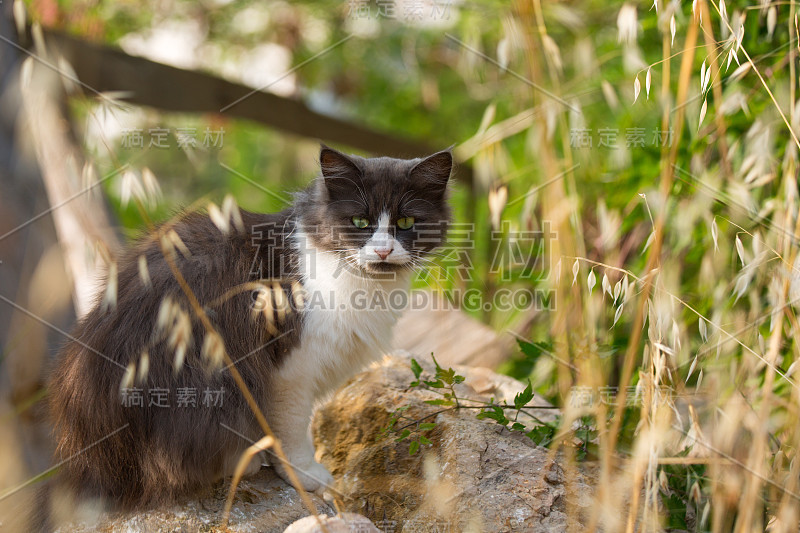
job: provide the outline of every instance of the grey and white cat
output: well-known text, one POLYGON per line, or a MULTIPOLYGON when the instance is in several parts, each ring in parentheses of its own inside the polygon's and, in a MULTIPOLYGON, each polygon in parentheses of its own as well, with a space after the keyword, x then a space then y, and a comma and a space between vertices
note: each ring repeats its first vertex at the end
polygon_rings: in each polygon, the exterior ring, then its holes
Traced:
MULTIPOLYGON (((385 353, 400 310, 387 304, 390 293, 407 290, 413 273, 431 251, 442 244, 449 217, 446 187, 453 167, 449 150, 420 159, 364 158, 346 155, 324 146, 320 153, 321 177, 296 196, 292 208, 277 214, 240 213, 227 232, 203 214, 191 213, 137 243, 119 260, 116 306, 97 305, 80 324, 57 358, 50 382, 49 403, 64 480, 80 493, 101 497, 121 507, 151 505, 189 493, 229 473, 243 450, 264 435, 227 369, 209 364, 215 350, 212 336, 198 318, 163 253, 163 236, 173 229, 174 263, 221 338, 226 351, 260 406, 306 490, 317 490, 333 482, 329 472, 315 460, 308 427, 314 404, 371 361, 385 353)), ((278 464, 277 472, 286 479, 286 473, 278 464)))

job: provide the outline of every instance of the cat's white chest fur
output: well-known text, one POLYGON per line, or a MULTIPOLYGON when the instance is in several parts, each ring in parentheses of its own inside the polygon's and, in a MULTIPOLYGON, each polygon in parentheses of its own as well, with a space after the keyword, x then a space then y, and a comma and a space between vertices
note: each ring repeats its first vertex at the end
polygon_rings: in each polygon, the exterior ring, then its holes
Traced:
MULTIPOLYGON (((298 245, 305 298, 304 320, 299 345, 294 349, 278 372, 279 377, 289 382, 302 379, 312 383, 317 397, 331 391, 372 361, 380 357, 390 349, 391 331, 401 312, 397 302, 403 302, 398 293, 407 291, 410 281, 410 273, 405 270, 398 272, 390 279, 377 279, 364 276, 356 267, 346 267, 338 254, 317 249, 306 242, 298 245)), ((297 242, 304 237, 300 233, 297 242)))

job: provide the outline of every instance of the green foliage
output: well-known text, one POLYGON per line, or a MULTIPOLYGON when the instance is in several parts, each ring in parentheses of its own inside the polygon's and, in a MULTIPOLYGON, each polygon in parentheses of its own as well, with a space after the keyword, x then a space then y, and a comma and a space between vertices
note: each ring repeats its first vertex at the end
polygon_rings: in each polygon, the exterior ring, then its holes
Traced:
POLYGON ((487 402, 472 398, 459 397, 454 387, 465 382, 466 378, 456 373, 454 369, 441 367, 432 353, 431 356, 435 369, 433 379, 421 379, 425 371, 416 359, 412 358, 410 367, 416 379, 409 383, 409 388, 419 388, 440 394, 441 398, 423 401, 427 404, 444 408, 416 420, 406 414, 410 406, 400 407, 391 414, 389 422, 380 432, 377 439, 381 439, 392 435, 396 442, 409 441, 409 453, 413 455, 418 452, 423 445, 431 445, 430 434, 438 425, 434 422, 422 422, 443 412, 477 408, 481 410, 475 415, 478 420, 492 420, 510 431, 519 432, 530 438, 536 445, 545 446, 550 445, 558 427, 558 419, 554 422, 542 422, 531 415, 538 423, 526 425, 517 419, 527 409, 533 407, 534 393, 530 380, 523 391, 516 394, 512 405, 498 404, 492 398, 487 402), (465 400, 469 403, 478 403, 484 406, 464 406, 465 400), (398 428, 396 423, 401 420, 408 422, 398 428))
MULTIPOLYGON (((659 493, 662 503, 667 511, 667 527, 679 530, 688 530, 700 532, 710 531, 711 518, 710 513, 710 502, 708 496, 701 487, 706 487, 708 482, 705 465, 681 464, 661 465, 658 470, 659 482, 659 493)), ((684 450, 679 456, 685 456, 688 450, 684 450)))
POLYGON ((526 433, 526 436, 532 440, 535 443, 540 446, 546 447, 551 443, 556 433, 558 426, 558 422, 546 423, 535 427, 526 433))
POLYGON ((592 416, 585 416, 580 419, 578 427, 573 434, 578 441, 577 451, 576 455, 577 459, 582 461, 587 459, 596 457, 595 449, 596 447, 597 429, 592 416))
POLYGON ((420 447, 424 445, 429 446, 433 444, 427 435, 436 428, 436 423, 426 422, 419 420, 414 420, 400 428, 396 428, 397 422, 401 420, 405 421, 411 419, 403 414, 408 410, 408 406, 403 406, 394 411, 391 415, 389 422, 385 428, 382 428, 375 440, 379 441, 390 436, 394 438, 395 442, 409 441, 409 454, 413 455, 419 451, 420 447))
POLYGON ((525 379, 530 375, 541 355, 552 351, 553 345, 551 342, 529 342, 521 339, 517 339, 517 344, 520 349, 519 353, 514 355, 502 364, 499 370, 503 373, 519 379, 525 379))
POLYGON ((514 404, 515 408, 519 411, 524 407, 530 402, 532 401, 534 396, 531 384, 529 380, 527 386, 523 392, 517 394, 514 399, 514 404))
POLYGON ((501 406, 492 404, 492 405, 487 406, 485 411, 480 412, 477 416, 478 419, 489 419, 493 420, 502 426, 506 426, 509 424, 510 420, 505 416, 505 412, 501 406))

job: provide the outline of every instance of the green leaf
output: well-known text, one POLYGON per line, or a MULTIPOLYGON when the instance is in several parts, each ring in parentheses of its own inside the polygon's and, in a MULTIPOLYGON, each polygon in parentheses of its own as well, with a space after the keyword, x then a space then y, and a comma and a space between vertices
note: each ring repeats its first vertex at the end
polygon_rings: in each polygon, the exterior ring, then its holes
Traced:
POLYGON ((528 379, 528 384, 524 391, 516 395, 514 399, 514 405, 517 410, 521 409, 524 407, 533 399, 534 395, 531 382, 528 379))
POLYGON ((431 405, 446 406, 453 406, 454 402, 451 400, 439 399, 435 399, 437 400, 426 400, 424 403, 431 405))
POLYGON ((455 384, 461 383, 465 381, 465 377, 457 374, 453 368, 449 368, 445 370, 436 363, 436 378, 451 386, 455 384))
POLYGON ((525 435, 538 445, 543 446, 549 444, 555 434, 555 427, 548 425, 541 425, 536 427, 535 427, 525 435))
POLYGON ((411 360, 411 367, 412 371, 417 379, 418 381, 423 370, 422 368, 417 361, 413 358, 411 360))
POLYGON ((514 422, 511 428, 513 430, 522 431, 526 429, 526 426, 523 424, 518 422, 514 422))
POLYGON ((587 443, 593 439, 596 435, 596 430, 594 430, 590 427, 586 426, 583 426, 576 429, 574 434, 577 438, 585 443, 587 443))
POLYGON ((435 388, 444 388, 445 384, 440 380, 435 380, 437 381, 424 381, 424 383, 430 387, 435 388))
POLYGON ((401 434, 395 441, 395 442, 399 442, 407 438, 410 434, 411 433, 410 430, 406 429, 404 430, 403 430, 401 434))
POLYGON ((579 461, 583 461, 587 458, 588 454, 587 448, 583 447, 579 447, 576 452, 576 457, 579 461))
POLYGON ((425 431, 433 429, 438 425, 435 423, 422 423, 418 426, 421 431, 425 431))
POLYGON ((418 450, 420 446, 420 442, 418 441, 412 441, 409 447, 409 453, 410 455, 414 455, 418 450))
POLYGON ((426 445, 430 445, 431 443, 431 441, 426 437, 421 435, 419 438, 419 442, 422 444, 426 445))
POLYGON ((518 339, 518 344, 520 348, 524 355, 531 359, 535 361, 543 353, 548 352, 550 347, 550 343, 538 342, 529 342, 518 339))
POLYGON ((490 412, 489 410, 480 412, 477 416, 478 419, 491 419, 504 426, 505 426, 510 422, 505 416, 503 410, 500 406, 495 405, 491 405, 486 408, 491 410, 490 412))
POLYGON ((433 353, 431 353, 431 357, 435 365, 436 370, 437 374, 441 371, 442 371, 442 367, 440 366, 435 358, 433 353))

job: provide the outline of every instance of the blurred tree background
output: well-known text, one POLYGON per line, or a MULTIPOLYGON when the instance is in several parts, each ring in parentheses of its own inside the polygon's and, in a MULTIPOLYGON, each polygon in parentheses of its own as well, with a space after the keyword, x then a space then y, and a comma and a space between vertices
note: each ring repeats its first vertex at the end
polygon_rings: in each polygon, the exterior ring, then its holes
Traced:
MULTIPOLYGON (((797 292, 798 197, 797 22, 795 1, 597 2, 415 0, 264 2, 245 0, 142 0, 138 1, 25 0, 26 22, 97 44, 300 101, 317 113, 441 150, 453 144, 463 180, 454 185, 453 202, 457 223, 474 224, 467 256, 457 253, 457 243, 416 284, 442 293, 503 336, 513 335, 520 344, 500 370, 533 382, 535 390, 564 410, 560 432, 552 447, 599 466, 598 507, 590 522, 612 531, 667 528, 696 531, 759 530, 796 530, 800 479, 797 381, 792 377, 798 355, 797 292), (473 304, 463 296, 472 288, 488 303, 504 290, 540 289, 545 299, 507 309, 473 304), (544 243, 542 264, 511 264, 497 258, 533 243, 544 243), (576 402, 575 390, 588 392, 591 401, 576 402)), ((291 133, 226 113, 176 113, 128 104, 125 92, 97 94, 84 90, 73 92, 68 106, 75 133, 102 183, 121 235, 129 239, 147 228, 144 217, 163 221, 181 207, 220 202, 229 193, 248 211, 273 211, 285 208, 293 192, 317 175, 318 140, 365 155, 366 151, 336 138, 291 133), (143 212, 130 198, 147 200, 143 212)), ((416 155, 386 144, 385 155, 416 155)))

